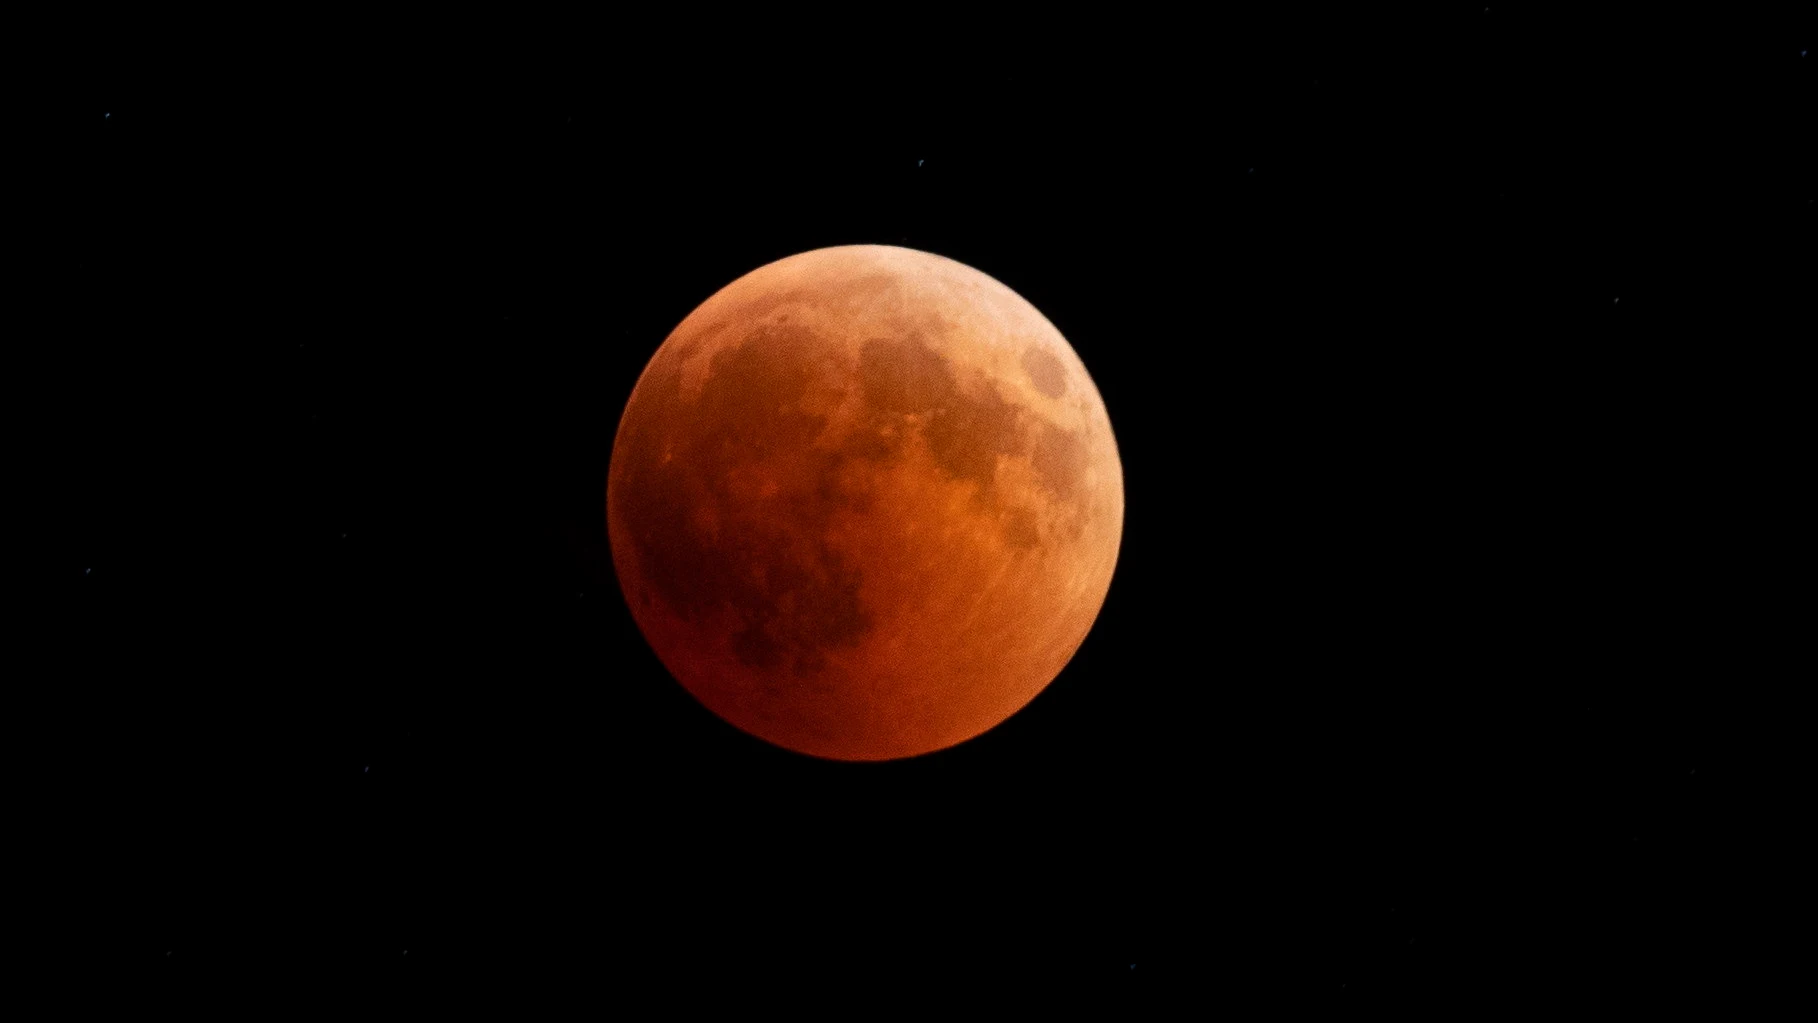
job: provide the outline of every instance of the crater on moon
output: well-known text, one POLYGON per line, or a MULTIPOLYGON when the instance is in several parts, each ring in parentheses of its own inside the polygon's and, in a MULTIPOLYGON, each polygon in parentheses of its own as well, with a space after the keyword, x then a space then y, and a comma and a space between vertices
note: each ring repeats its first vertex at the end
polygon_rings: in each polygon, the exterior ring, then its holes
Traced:
POLYGON ((1066 374, 1061 362, 1050 353, 1039 347, 1031 346, 1024 349, 1021 363, 1035 387, 1040 393, 1050 398, 1060 399, 1066 392, 1066 374))

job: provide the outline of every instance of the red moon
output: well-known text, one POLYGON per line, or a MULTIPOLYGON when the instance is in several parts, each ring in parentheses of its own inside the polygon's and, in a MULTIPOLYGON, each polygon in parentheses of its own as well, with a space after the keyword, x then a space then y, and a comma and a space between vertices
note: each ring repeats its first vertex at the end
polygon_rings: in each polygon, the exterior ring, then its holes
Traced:
POLYGON ((632 392, 617 431, 607 485, 607 523, 615 566, 631 613, 661 662, 700 703, 737 728, 789 750, 832 760, 875 761, 915 756, 952 746, 990 730, 1033 700, 1071 660, 1103 607, 1118 556, 1123 522, 1123 472, 1105 406, 1078 355, 1050 322, 1009 288, 975 269, 936 255, 884 245, 813 250, 762 267, 724 287, 683 320, 656 351, 632 392))

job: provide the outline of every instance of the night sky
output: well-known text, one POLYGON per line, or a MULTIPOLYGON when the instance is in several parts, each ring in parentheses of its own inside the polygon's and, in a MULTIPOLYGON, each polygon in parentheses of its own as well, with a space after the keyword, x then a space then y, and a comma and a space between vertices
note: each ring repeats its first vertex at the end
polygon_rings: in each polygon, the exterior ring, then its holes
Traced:
POLYGON ((1327 996, 1385 1003, 1498 1004, 1511 992, 1721 990, 1780 972, 1790 961, 1739 921, 1768 900, 1792 829, 1769 781, 1791 772, 1789 672, 1770 645, 1796 619, 1780 588, 1809 585, 1775 528, 1794 520, 1789 438, 1809 434, 1813 205, 1812 35, 1804 23, 1582 23, 1465 5, 1399 22, 1315 15, 1061 26, 1022 37, 909 29, 886 53, 752 42, 757 26, 543 26, 475 47, 341 43, 284 60, 251 48, 217 64, 100 69, 55 95, 52 142, 26 153, 54 226, 14 288, 38 327, 13 335, 26 464, 53 580, 23 626, 54 653, 12 681, 46 693, 34 759, 53 824, 31 839, 74 877, 62 944, 159 964, 456 964, 469 980, 537 968, 588 1006, 610 1005, 612 982, 663 978, 700 991, 753 975, 805 993, 850 976, 891 991, 968 976, 1134 992, 1174 984, 1203 1006, 1288 1005, 1327 996), (622 604, 605 534, 604 487, 616 421, 644 363, 687 312, 743 272, 802 250, 857 242, 919 247, 979 268, 1024 295, 1068 337, 1103 393, 1122 455, 1128 505, 1119 568, 1098 624, 1069 668, 1028 708, 978 740, 909 762, 842 765, 778 750, 720 723, 666 676, 622 604))

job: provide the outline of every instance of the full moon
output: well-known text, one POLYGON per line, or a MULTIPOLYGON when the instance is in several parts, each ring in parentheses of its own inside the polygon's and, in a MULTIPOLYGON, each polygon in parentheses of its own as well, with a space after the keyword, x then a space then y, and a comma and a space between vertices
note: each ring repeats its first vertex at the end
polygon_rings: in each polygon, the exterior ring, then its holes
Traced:
POLYGON ((933 254, 884 245, 811 250, 756 269, 714 294, 683 320, 657 349, 633 390, 618 427, 607 483, 607 523, 614 563, 629 609, 660 661, 702 705, 741 730, 789 750, 832 760, 875 761, 923 755, 981 735, 1029 704, 1072 659, 1104 605, 1117 559, 1124 517, 1122 469, 1106 408, 1083 363, 1056 327, 1014 291, 978 270, 933 254))

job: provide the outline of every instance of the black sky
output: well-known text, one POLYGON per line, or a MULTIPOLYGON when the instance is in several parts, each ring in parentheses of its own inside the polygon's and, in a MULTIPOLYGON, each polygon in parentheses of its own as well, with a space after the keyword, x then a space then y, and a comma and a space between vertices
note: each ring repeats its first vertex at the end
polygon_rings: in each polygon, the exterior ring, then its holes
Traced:
POLYGON ((911 33, 885 54, 751 43, 741 25, 706 47, 684 31, 552 25, 476 47, 334 45, 300 61, 251 48, 218 66, 100 72, 60 99, 53 142, 16 158, 44 171, 51 230, 20 283, 34 326, 17 336, 31 502, 48 513, 48 699, 57 747, 51 857, 109 882, 73 939, 148 960, 455 962, 483 974, 535 965, 559 976, 713 978, 751 969, 805 987, 847 970, 895 982, 1037 971, 1066 986, 1176 978, 1213 1005, 1275 994, 1407 1001, 1515 988, 1677 991, 1780 968, 1772 955, 1734 955, 1766 864, 1784 853, 1764 782, 1792 762, 1774 740, 1795 677, 1769 651, 1794 617, 1772 594, 1798 581, 1775 527, 1793 520, 1789 439, 1810 431, 1794 355, 1809 346, 1813 173, 1810 32, 1789 22, 1587 24, 1464 6, 1399 23, 1322 15, 1060 28, 1055 38, 911 33), (604 534, 603 488, 616 420, 646 358, 695 304, 754 267, 810 247, 903 244, 970 263, 1026 296, 1068 336, 1104 394, 1125 463, 1127 530, 1111 598, 1075 662, 1025 711, 974 743, 903 763, 847 766, 786 754, 719 723, 665 676, 621 604, 604 534))

